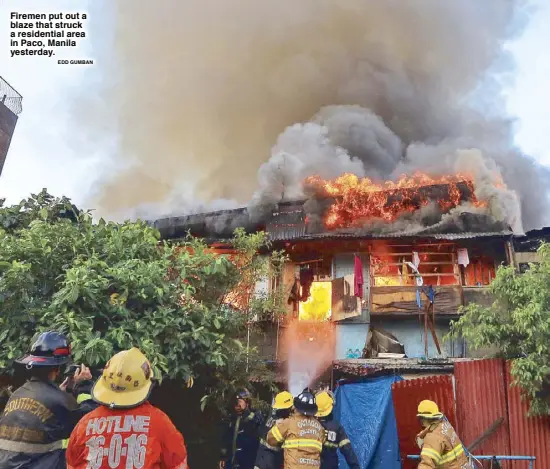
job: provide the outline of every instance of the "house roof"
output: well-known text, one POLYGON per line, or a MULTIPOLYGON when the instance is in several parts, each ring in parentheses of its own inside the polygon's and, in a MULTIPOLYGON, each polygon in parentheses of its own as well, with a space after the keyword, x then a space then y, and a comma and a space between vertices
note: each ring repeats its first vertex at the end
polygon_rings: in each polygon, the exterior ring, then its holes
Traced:
POLYGON ((452 372, 456 363, 462 361, 471 361, 471 359, 455 358, 427 359, 411 358, 391 359, 374 358, 370 359, 360 359, 338 360, 333 363, 333 368, 335 372, 354 377, 371 376, 374 374, 382 374, 390 372, 395 373, 417 373, 452 372))
POLYGON ((265 230, 272 241, 288 241, 328 239, 367 239, 400 238, 427 238, 443 240, 459 240, 464 239, 506 237, 513 234, 509 227, 491 220, 487 216, 468 213, 461 214, 456 220, 442 222, 436 225, 415 231, 384 233, 353 229, 334 231, 323 231, 322 224, 309 223, 304 201, 282 203, 274 207, 257 207, 252 214, 247 208, 243 208, 159 219, 152 223, 160 232, 164 239, 184 238, 189 232, 194 236, 208 239, 212 241, 230 239, 235 229, 242 226, 249 233, 265 230))

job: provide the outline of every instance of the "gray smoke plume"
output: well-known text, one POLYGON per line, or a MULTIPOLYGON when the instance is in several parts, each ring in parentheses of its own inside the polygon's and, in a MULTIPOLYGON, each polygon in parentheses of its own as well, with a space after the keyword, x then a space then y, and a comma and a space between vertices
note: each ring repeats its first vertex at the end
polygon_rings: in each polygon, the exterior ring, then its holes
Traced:
MULTIPOLYGON (((114 36, 102 51, 96 48, 102 73, 118 85, 99 90, 88 102, 78 102, 91 123, 116 122, 117 150, 116 171, 109 167, 93 202, 102 212, 113 214, 140 206, 151 213, 164 204, 163 210, 175 213, 183 209, 175 193, 193 194, 185 198, 187 204, 222 199, 245 205, 252 198, 254 205, 301 197, 303 177, 314 174, 332 178, 345 171, 377 178, 394 178, 401 172, 419 169, 436 174, 481 162, 473 171, 479 193, 489 197, 491 216, 509 221, 516 229, 537 227, 547 222, 547 172, 513 146, 513 121, 506 117, 502 92, 513 77, 513 64, 503 45, 523 31, 528 11, 523 0, 424 0, 420 1, 312 0, 231 0, 192 0, 155 2, 119 0, 115 4, 114 36), (508 189, 493 183, 500 173, 508 189)), ((97 123, 99 133, 108 131, 97 123)))

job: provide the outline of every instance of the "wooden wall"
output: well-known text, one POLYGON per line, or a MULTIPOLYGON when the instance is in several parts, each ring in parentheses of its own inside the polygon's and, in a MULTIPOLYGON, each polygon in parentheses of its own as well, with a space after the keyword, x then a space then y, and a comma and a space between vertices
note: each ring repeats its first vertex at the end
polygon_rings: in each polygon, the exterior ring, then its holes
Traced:
MULTIPOLYGON (((419 314, 416 297, 416 287, 371 287, 371 315, 400 314, 419 314)), ((436 293, 434 311, 436 315, 457 315, 459 307, 463 305, 462 287, 458 286, 440 286, 435 288, 436 293)), ((426 295, 421 294, 422 304, 425 305, 427 301, 426 295)))

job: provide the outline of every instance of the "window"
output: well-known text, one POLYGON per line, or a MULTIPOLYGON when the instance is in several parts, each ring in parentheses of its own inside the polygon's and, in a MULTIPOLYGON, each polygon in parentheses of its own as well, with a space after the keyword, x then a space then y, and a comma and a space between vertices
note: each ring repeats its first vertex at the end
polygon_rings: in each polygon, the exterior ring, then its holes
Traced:
POLYGON ((374 244, 370 257, 371 285, 375 287, 392 286, 416 286, 414 269, 407 263, 418 264, 417 269, 423 280, 424 285, 432 285, 436 286, 460 284, 460 276, 457 263, 455 246, 450 243, 441 243, 408 245, 379 241, 374 244), (414 251, 419 256, 413 258, 414 251))

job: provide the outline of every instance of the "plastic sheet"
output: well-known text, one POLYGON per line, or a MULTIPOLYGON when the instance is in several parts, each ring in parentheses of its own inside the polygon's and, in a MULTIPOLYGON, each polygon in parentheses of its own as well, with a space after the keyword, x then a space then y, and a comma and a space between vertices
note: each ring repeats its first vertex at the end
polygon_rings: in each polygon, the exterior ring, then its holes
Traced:
MULTIPOLYGON (((392 398, 392 384, 403 379, 396 376, 386 376, 366 380, 359 383, 344 384, 336 389, 336 396, 335 417, 339 419, 347 432, 360 463, 362 469, 401 469, 397 429, 392 398)), ((339 468, 350 469, 340 453, 339 468)))

